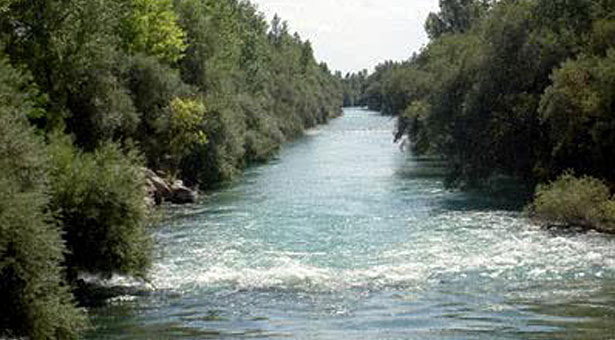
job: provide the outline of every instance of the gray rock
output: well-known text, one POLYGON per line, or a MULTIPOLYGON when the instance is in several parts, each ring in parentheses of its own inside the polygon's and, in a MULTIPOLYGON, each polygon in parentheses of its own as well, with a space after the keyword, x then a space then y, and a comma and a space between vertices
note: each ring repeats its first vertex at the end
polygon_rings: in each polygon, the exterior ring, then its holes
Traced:
POLYGON ((180 180, 175 181, 173 184, 168 183, 164 178, 160 176, 161 172, 157 173, 147 168, 142 168, 145 175, 146 183, 146 188, 148 195, 146 201, 150 206, 153 201, 156 205, 160 205, 164 200, 176 204, 181 204, 194 203, 198 200, 198 195, 196 191, 189 188, 180 180))
POLYGON ((181 180, 176 180, 171 187, 172 193, 171 197, 169 201, 175 204, 180 204, 195 203, 198 198, 197 192, 185 186, 181 180))
POLYGON ((163 200, 168 200, 172 195, 172 191, 169 185, 166 181, 151 170, 146 168, 142 168, 145 175, 146 185, 146 190, 149 196, 155 203, 157 205, 161 204, 163 200))

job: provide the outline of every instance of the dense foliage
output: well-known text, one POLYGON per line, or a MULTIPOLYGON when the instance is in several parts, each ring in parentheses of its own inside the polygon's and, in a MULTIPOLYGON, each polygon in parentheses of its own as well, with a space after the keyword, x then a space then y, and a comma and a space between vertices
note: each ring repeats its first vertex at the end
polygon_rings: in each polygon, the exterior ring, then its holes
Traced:
POLYGON ((316 62, 311 44, 288 31, 286 23, 276 16, 270 26, 252 4, 243 0, 1 0, 0 5, 0 55, 4 56, 0 65, 0 179, 1 185, 0 275, 0 336, 27 336, 34 339, 73 338, 83 326, 83 315, 74 307, 67 283, 76 285, 79 273, 145 275, 149 262, 142 166, 160 170, 189 184, 207 188, 235 178, 249 163, 266 160, 287 140, 301 134, 304 129, 325 122, 340 113, 343 93, 342 78, 331 73, 326 64, 316 62))
POLYGON ((65 261, 70 279, 74 279, 80 271, 97 273, 110 276, 114 273, 140 276, 144 276, 149 262, 149 244, 144 227, 146 212, 143 171, 133 164, 138 164, 138 159, 134 152, 122 153, 117 145, 109 143, 101 146, 92 153, 84 153, 72 146, 68 138, 53 136, 53 141, 49 146, 50 168, 48 172, 50 179, 51 202, 50 207, 57 215, 58 220, 64 227, 64 236, 68 250, 65 261))
POLYGON ((425 26, 431 40, 420 53, 403 62, 384 62, 368 77, 361 100, 371 108, 399 117, 396 137, 406 143, 417 154, 437 154, 445 157, 450 167, 449 185, 477 185, 494 175, 505 174, 533 183, 554 179, 569 168, 579 175, 589 175, 601 178, 611 185, 615 182, 612 161, 615 157, 615 68, 615 20, 615 2, 610 0, 528 0, 510 1, 440 0, 440 12, 430 14, 425 26))
POLYGON ((31 105, 38 94, 34 88, 28 88, 27 78, 8 65, 3 57, 0 61, 0 307, 0 337, 27 337, 33 339, 73 339, 85 323, 84 317, 74 305, 70 292, 63 279, 61 266, 65 249, 60 230, 48 210, 49 201, 47 172, 48 166, 42 139, 27 122, 26 115, 32 114, 37 110, 31 105))
POLYGON ((611 233, 615 232, 615 201, 612 197, 608 186, 602 181, 588 176, 576 177, 572 174, 567 172, 556 180, 546 185, 540 185, 537 190, 534 202, 530 208, 534 217, 558 224, 576 226, 586 228, 591 228, 611 233))

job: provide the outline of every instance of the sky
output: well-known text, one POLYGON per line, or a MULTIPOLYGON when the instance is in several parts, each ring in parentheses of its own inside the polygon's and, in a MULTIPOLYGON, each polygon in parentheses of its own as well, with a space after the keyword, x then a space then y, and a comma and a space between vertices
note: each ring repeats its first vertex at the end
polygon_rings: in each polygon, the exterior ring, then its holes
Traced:
POLYGON ((288 21, 290 32, 298 32, 303 39, 309 39, 312 43, 317 60, 326 62, 332 70, 339 70, 343 72, 355 72, 366 68, 370 71, 379 63, 386 60, 406 60, 428 42, 423 27, 427 14, 438 9, 438 0, 252 0, 269 20, 277 13, 282 19, 288 21))

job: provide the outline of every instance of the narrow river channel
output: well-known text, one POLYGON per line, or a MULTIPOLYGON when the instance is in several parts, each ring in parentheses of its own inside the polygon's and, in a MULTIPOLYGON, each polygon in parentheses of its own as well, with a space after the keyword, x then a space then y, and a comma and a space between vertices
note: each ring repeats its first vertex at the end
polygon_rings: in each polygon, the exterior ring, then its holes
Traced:
POLYGON ((89 339, 552 339, 615 339, 615 238, 594 233, 575 233, 541 229, 521 217, 521 204, 511 193, 492 195, 444 191, 438 162, 415 160, 392 143, 393 120, 369 111, 348 108, 343 116, 286 146, 276 159, 267 164, 249 169, 240 183, 207 196, 200 205, 170 208, 162 225, 155 229, 156 256, 150 277, 156 289, 147 294, 120 297, 91 312, 95 329, 88 335, 89 339))

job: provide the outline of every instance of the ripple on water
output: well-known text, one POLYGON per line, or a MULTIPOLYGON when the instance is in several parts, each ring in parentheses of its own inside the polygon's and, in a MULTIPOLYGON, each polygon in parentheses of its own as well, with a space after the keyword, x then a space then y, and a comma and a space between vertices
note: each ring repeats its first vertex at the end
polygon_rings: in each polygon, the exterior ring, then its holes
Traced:
POLYGON ((360 262, 350 268, 332 268, 315 264, 311 259, 326 256, 326 253, 268 251, 250 255, 251 262, 244 257, 225 266, 219 257, 230 258, 245 255, 243 247, 250 245, 248 240, 235 240, 229 249, 214 243, 215 249, 197 249, 196 254, 214 254, 208 259, 212 264, 203 268, 202 263, 204 259, 188 251, 185 256, 157 263, 155 270, 155 282, 157 287, 210 286, 214 285, 245 289, 263 289, 268 288, 298 290, 334 291, 360 287, 371 288, 405 286, 414 286, 436 281, 454 281, 477 280, 508 285, 517 283, 519 287, 559 280, 577 280, 612 277, 615 270, 615 257, 613 241, 598 234, 591 233, 563 236, 553 235, 531 224, 516 213, 504 212, 447 212, 419 221, 408 221, 408 229, 412 230, 413 236, 412 242, 398 243, 391 249, 386 249, 376 254, 364 254, 360 262))

